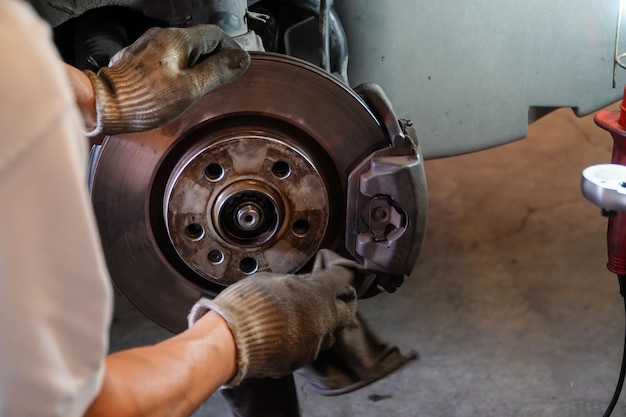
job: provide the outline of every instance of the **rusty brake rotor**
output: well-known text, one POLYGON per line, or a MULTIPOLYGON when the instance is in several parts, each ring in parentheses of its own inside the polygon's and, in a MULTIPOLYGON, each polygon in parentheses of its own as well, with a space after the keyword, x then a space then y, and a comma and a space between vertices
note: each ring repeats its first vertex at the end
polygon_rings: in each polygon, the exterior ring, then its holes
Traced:
POLYGON ((107 137, 97 153, 91 183, 92 199, 110 274, 120 291, 141 311, 157 323, 175 332, 186 329, 186 316, 192 304, 201 296, 214 296, 227 285, 257 271, 293 273, 304 269, 321 246, 345 253, 346 197, 350 172, 376 150, 388 147, 390 142, 386 132, 360 96, 330 75, 307 63, 287 56, 267 53, 253 53, 251 67, 242 77, 206 95, 175 122, 152 131, 107 137))

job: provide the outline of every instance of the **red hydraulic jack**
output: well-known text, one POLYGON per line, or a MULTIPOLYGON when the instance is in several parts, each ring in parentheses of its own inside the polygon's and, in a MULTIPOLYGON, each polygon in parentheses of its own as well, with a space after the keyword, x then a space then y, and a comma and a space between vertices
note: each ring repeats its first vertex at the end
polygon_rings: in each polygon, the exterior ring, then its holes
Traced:
MULTIPOLYGON (((608 260, 607 267, 610 271, 620 276, 626 275, 626 212, 620 211, 615 211, 609 214, 607 237, 608 260)), ((620 106, 620 111, 610 111, 606 110, 598 112, 594 118, 595 123, 600 127, 610 132, 614 142, 612 153, 611 163, 619 165, 626 166, 626 86, 625 89, 625 95, 620 106)), ((601 207, 605 209, 609 209, 609 207, 601 207)))
MULTIPOLYGON (((626 88, 625 86, 624 95, 619 111, 600 111, 595 115, 594 120, 597 125, 611 133, 614 143, 612 153, 611 164, 606 164, 589 167, 583 171, 582 186, 583 195, 588 199, 602 208, 603 214, 608 217, 607 244, 608 257, 607 268, 617 275, 621 294, 624 301, 624 307, 626 313, 626 88)), ((611 416, 620 395, 626 374, 626 329, 625 331, 624 350, 618 383, 609 405, 603 417, 611 416)))

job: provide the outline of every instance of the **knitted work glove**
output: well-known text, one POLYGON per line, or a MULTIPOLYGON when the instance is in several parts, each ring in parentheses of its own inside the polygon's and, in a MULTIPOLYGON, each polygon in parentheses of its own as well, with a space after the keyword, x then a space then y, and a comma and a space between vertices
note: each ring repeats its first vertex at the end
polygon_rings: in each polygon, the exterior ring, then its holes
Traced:
POLYGON ((336 334, 336 343, 329 349, 320 353, 319 357, 310 365, 299 370, 298 374, 305 377, 313 390, 320 394, 330 396, 348 393, 381 379, 411 361, 418 358, 418 354, 412 350, 408 355, 402 354, 398 347, 382 342, 378 336, 372 331, 361 316, 357 314, 356 320, 336 334))
POLYGON ((238 44, 215 25, 200 25, 188 28, 151 28, 132 44, 114 56, 109 67, 100 69, 97 75, 90 70, 85 71, 93 86, 96 104, 97 127, 86 135, 93 137, 101 133, 112 134, 150 130, 174 120, 206 93, 233 80, 243 73, 249 65, 250 57, 238 44))
POLYGON ((192 308, 189 317, 189 327, 209 310, 213 310, 226 320, 234 337, 237 350, 237 373, 225 387, 234 387, 244 378, 276 378, 290 374, 296 369, 313 361, 321 350, 329 348, 334 342, 337 331, 351 324, 356 316, 356 293, 352 285, 354 270, 360 268, 356 263, 340 257, 332 251, 320 250, 316 257, 312 273, 304 275, 285 275, 269 273, 257 273, 228 287, 213 300, 202 298, 192 308))

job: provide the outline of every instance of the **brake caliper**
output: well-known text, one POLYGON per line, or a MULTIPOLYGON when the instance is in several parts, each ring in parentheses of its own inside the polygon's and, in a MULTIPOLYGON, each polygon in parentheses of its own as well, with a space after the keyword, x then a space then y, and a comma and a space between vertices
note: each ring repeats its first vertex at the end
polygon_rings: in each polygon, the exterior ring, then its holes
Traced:
POLYGON ((380 87, 374 84, 364 84, 355 88, 376 115, 389 138, 389 146, 373 152, 351 171, 348 181, 346 249, 368 269, 376 274, 375 287, 369 290, 393 292, 403 282, 403 278, 411 273, 417 259, 424 236, 427 211, 427 187, 423 159, 415 131, 412 127, 410 121, 397 119, 389 101, 380 87))

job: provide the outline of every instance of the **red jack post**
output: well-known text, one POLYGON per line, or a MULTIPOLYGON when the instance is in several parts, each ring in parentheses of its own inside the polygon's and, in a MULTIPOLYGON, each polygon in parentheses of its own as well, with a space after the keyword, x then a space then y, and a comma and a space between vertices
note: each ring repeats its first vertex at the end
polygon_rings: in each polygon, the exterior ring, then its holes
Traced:
MULTIPOLYGON (((597 113, 594 118, 595 123, 600 127, 610 132, 614 142, 611 161, 612 164, 626 165, 626 86, 625 86, 623 99, 619 111, 614 111, 604 110, 597 113)), ((609 217, 608 223, 607 238, 608 259, 607 268, 612 272, 620 276, 626 275, 626 212, 621 212, 615 213, 614 211, 609 217)))

